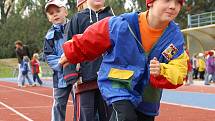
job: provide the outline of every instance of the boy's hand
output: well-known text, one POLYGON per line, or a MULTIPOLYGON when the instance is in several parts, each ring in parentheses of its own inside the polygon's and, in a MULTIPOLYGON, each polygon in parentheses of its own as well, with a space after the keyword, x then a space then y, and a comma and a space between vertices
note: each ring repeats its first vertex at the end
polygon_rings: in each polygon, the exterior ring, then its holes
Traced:
POLYGON ((156 77, 160 75, 160 64, 156 57, 155 57, 151 60, 150 61, 150 75, 152 75, 156 77))
POLYGON ((63 64, 63 68, 64 68, 70 64, 71 63, 67 62, 63 64))
POLYGON ((63 53, 59 61, 60 64, 63 65, 68 62, 68 61, 65 55, 63 53))

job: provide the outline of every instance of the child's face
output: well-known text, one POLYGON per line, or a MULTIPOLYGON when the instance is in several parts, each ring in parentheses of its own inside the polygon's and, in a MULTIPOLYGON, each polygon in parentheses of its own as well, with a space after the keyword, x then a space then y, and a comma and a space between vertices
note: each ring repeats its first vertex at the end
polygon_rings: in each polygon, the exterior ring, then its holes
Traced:
POLYGON ((105 0, 87 0, 88 5, 92 8, 99 8, 104 7, 105 0))
POLYGON ((157 18, 162 22, 165 22, 166 23, 171 21, 175 19, 179 12, 182 6, 180 3, 181 0, 155 0, 151 5, 150 10, 151 8, 152 14, 153 16, 157 18))
POLYGON ((18 49, 22 47, 21 45, 17 44, 14 46, 18 49))
POLYGON ((66 17, 68 14, 67 10, 65 9, 67 8, 61 7, 60 8, 54 5, 50 5, 48 8, 46 13, 49 21, 54 24, 63 24, 65 22, 66 18, 66 17))

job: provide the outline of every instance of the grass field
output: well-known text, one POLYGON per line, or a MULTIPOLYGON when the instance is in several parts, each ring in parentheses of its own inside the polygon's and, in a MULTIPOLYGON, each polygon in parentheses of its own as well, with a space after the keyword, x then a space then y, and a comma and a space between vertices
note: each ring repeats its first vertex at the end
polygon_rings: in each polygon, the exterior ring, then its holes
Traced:
MULTIPOLYGON (((18 73, 18 62, 17 58, 11 58, 7 59, 0 59, 0 78, 16 77, 17 77, 18 73)), ((42 73, 43 77, 51 77, 53 72, 52 71, 48 66, 46 62, 40 62, 40 64, 42 68, 42 73)))
POLYGON ((17 63, 18 63, 16 58, 10 58, 8 59, 0 59, 0 78, 13 77, 17 75, 17 72, 14 71, 17 69, 17 66, 18 68, 17 63))

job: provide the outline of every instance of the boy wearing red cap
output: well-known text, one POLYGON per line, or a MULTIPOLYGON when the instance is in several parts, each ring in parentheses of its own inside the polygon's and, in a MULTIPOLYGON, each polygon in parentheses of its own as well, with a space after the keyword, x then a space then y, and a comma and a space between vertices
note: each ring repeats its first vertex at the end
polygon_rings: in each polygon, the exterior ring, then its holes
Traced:
POLYGON ((114 111, 113 112, 110 121, 154 121, 155 117, 159 114, 160 101, 162 94, 162 88, 174 89, 182 85, 187 73, 187 64, 188 56, 183 48, 184 42, 183 35, 178 27, 173 21, 178 14, 185 0, 147 0, 146 2, 148 10, 146 12, 136 13, 137 12, 123 14, 117 17, 109 17, 87 28, 83 34, 73 36, 71 40, 63 45, 65 56, 62 56, 60 63, 64 64, 65 62, 76 63, 86 60, 92 60, 103 54, 103 59, 98 76, 98 85, 103 97, 109 105, 112 105, 114 111))

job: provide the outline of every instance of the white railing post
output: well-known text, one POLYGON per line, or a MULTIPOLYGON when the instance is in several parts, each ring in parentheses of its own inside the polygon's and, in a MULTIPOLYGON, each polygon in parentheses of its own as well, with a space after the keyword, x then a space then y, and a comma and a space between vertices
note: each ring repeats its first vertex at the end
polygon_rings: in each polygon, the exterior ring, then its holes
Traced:
POLYGON ((190 14, 187 15, 188 19, 188 28, 191 28, 192 27, 191 22, 191 18, 190 14))

